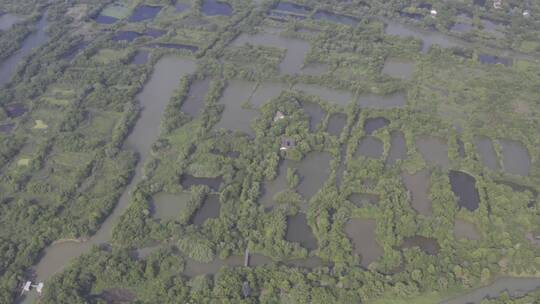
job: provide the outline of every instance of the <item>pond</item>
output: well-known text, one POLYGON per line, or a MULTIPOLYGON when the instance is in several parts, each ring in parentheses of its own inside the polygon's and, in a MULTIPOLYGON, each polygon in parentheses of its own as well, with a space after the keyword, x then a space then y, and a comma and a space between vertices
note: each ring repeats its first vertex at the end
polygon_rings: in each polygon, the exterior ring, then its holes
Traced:
POLYGON ((190 5, 185 3, 181 3, 177 2, 175 5, 175 12, 177 13, 181 13, 187 11, 189 8, 190 10, 190 5))
POLYGON ((304 111, 309 117, 309 123, 310 131, 316 131, 319 124, 323 119, 326 115, 326 113, 322 107, 318 104, 309 102, 302 103, 302 105, 304 111))
POLYGON ((379 196, 375 194, 361 193, 352 193, 348 198, 348 200, 356 206, 361 207, 373 205, 377 205, 379 201, 379 196))
POLYGON ((389 125, 390 121, 387 119, 383 117, 377 117, 373 118, 368 118, 365 120, 364 127, 364 131, 366 135, 371 135, 376 131, 389 125))
POLYGON ((177 219, 181 211, 185 209, 192 196, 188 193, 173 194, 167 193, 159 193, 154 196, 152 201, 153 217, 157 219, 168 220, 172 220, 177 219))
POLYGON ((454 232, 455 239, 481 240, 482 236, 473 223, 461 219, 455 219, 454 232))
POLYGON ((460 44, 459 42, 452 38, 443 34, 433 31, 422 30, 408 25, 402 24, 388 20, 384 20, 387 24, 385 30, 385 34, 398 36, 406 38, 407 37, 413 37, 421 40, 422 42, 421 53, 427 53, 432 45, 436 44, 444 48, 459 46, 460 44))
POLYGON ((401 79, 406 80, 410 79, 412 77, 415 67, 414 61, 408 59, 398 58, 388 58, 385 62, 384 66, 382 70, 382 74, 401 79))
POLYGON ((140 5, 135 8, 135 9, 132 14, 128 19, 129 22, 141 22, 147 20, 151 20, 155 18, 155 17, 160 11, 162 7, 160 6, 140 5))
POLYGON ((35 269, 36 276, 38 281, 45 281, 57 272, 61 270, 73 259, 88 251, 95 245, 106 243, 110 240, 111 233, 117 218, 125 211, 129 204, 131 192, 142 178, 143 174, 142 169, 144 161, 150 152, 152 145, 159 136, 160 132, 161 118, 174 90, 183 76, 195 72, 196 66, 194 61, 173 56, 167 56, 160 59, 156 64, 153 72, 143 89, 136 98, 141 104, 142 110, 138 120, 125 142, 124 147, 136 151, 140 158, 135 169, 135 173, 112 212, 101 226, 98 232, 86 242, 67 242, 57 243, 48 247, 44 253, 35 269))
POLYGON ((205 96, 209 89, 211 80, 210 78, 207 78, 203 80, 196 80, 192 82, 189 89, 189 93, 187 97, 181 107, 181 110, 186 113, 195 118, 204 107, 205 96))
POLYGON ((302 74, 313 76, 318 76, 324 74, 328 72, 330 68, 328 64, 316 63, 309 63, 302 68, 302 74))
POLYGON ((286 240, 290 242, 294 242, 298 243, 303 247, 309 250, 314 250, 318 248, 317 241, 310 227, 307 222, 306 214, 298 212, 296 215, 287 217, 287 223, 286 240))
POLYGON ((112 41, 126 41, 130 42, 143 35, 139 33, 134 31, 119 31, 112 37, 112 41))
POLYGON ((347 115, 342 113, 333 113, 329 118, 327 132, 332 135, 339 137, 342 133, 343 129, 347 123, 347 115))
POLYGON ((300 178, 300 181, 296 189, 299 194, 308 199, 315 195, 325 183, 329 176, 330 172, 330 162, 332 158, 331 155, 325 152, 310 152, 299 162, 288 160, 281 161, 278 167, 277 177, 271 181, 265 182, 262 188, 262 195, 259 202, 266 207, 274 206, 273 197, 278 193, 288 189, 287 176, 287 168, 295 168, 300 178))
POLYGON ((485 166, 491 170, 496 171, 498 168, 498 161, 496 153, 490 138, 483 136, 475 136, 474 140, 475 142, 477 151, 484 166, 485 166))
POLYGON ((395 93, 397 94, 384 95, 384 96, 380 95, 370 94, 361 95, 358 100, 358 104, 362 107, 378 109, 384 109, 404 107, 406 104, 406 99, 404 93, 395 93))
POLYGON ((147 29, 144 33, 144 35, 149 36, 153 38, 158 38, 166 34, 167 33, 165 30, 155 29, 149 28, 151 29, 147 29))
POLYGON ((6 124, 1 124, 0 127, 0 133, 7 133, 11 132, 14 128, 15 127, 15 123, 8 123, 6 124))
POLYGON ((478 59, 481 64, 500 64, 506 66, 511 66, 512 64, 512 59, 497 56, 488 54, 478 54, 478 59))
POLYGON ((201 225, 209 219, 218 218, 220 213, 220 201, 218 195, 208 195, 203 202, 190 221, 195 225, 201 225))
POLYGON ((528 176, 531 164, 530 157, 529 153, 527 149, 521 142, 507 139, 502 139, 504 140, 499 140, 502 149, 503 165, 504 171, 511 174, 519 175, 524 176, 528 176))
POLYGON ((371 136, 366 136, 361 139, 356 151, 355 152, 354 157, 358 157, 362 155, 369 158, 378 159, 381 157, 384 151, 384 147, 383 142, 379 139, 375 137, 371 136))
POLYGON ((355 26, 359 23, 359 19, 349 16, 341 15, 331 12, 324 10, 317 10, 313 16, 312 17, 316 20, 325 20, 331 22, 338 23, 346 25, 355 26))
POLYGON ((198 51, 198 47, 197 46, 181 44, 171 43, 152 43, 147 45, 150 47, 155 48, 166 48, 182 50, 187 50, 193 53, 194 53, 198 51))
POLYGON ((459 171, 451 170, 449 173, 451 188, 455 195, 458 199, 458 203, 459 207, 465 208, 470 211, 474 211, 478 208, 480 200, 478 192, 476 186, 476 181, 474 177, 466 173, 459 171))
POLYGON ((392 131, 390 141, 390 149, 386 163, 387 165, 391 165, 395 164, 397 160, 403 160, 407 158, 407 148, 405 139, 404 134, 400 131, 392 131))
POLYGON ((116 23, 118 20, 118 19, 113 17, 100 14, 94 19, 96 23, 101 24, 108 25, 116 23))
POLYGON ((305 84, 298 84, 294 86, 294 90, 300 91, 306 94, 318 97, 324 101, 334 104, 345 106, 349 104, 353 100, 353 96, 351 92, 322 87, 321 86, 305 84))
POLYGON ((4 31, 9 29, 15 24, 23 20, 21 17, 11 14, 7 13, 6 14, 2 14, 0 17, 0 30, 4 31))
POLYGON ((410 175, 408 172, 402 172, 401 176, 402 180, 406 187, 409 192, 412 205, 413 209, 423 216, 429 217, 433 215, 432 203, 429 197, 430 180, 431 174, 428 170, 422 170, 410 175))
POLYGON ((23 40, 21 48, 0 63, 0 88, 5 86, 11 79, 13 74, 15 71, 18 64, 28 55, 36 48, 47 42, 48 38, 45 32, 47 24, 47 18, 48 14, 46 11, 36 24, 36 31, 29 35, 23 40))
POLYGON ((540 288, 540 278, 512 277, 502 277, 495 280, 494 282, 487 286, 475 289, 468 293, 449 300, 442 301, 440 304, 452 304, 475 303, 479 303, 486 298, 493 298, 498 296, 504 292, 508 292, 511 297, 522 297, 528 293, 540 288))
POLYGON ((350 219, 345 225, 345 232, 352 242, 353 246, 353 252, 361 256, 361 265, 366 268, 373 262, 377 260, 384 252, 382 247, 377 242, 375 233, 376 227, 376 221, 372 219, 358 219, 350 219))
POLYGON ((468 32, 473 29, 472 23, 472 19, 466 14, 459 14, 456 19, 456 21, 452 26, 449 31, 459 32, 463 33, 468 32))
POLYGON ((12 118, 16 118, 19 117, 23 115, 27 112, 27 109, 24 104, 20 103, 12 103, 14 104, 9 104, 4 107, 4 109, 8 117, 12 118))
POLYGON ((310 13, 312 9, 308 7, 300 5, 293 3, 283 2, 279 2, 273 9, 281 11, 289 12, 297 14, 304 14, 306 15, 310 13))
POLYGON ((428 238, 423 236, 415 235, 417 236, 404 238, 401 248, 405 249, 410 248, 417 247, 429 255, 437 255, 439 251, 440 247, 436 239, 432 238, 428 238))
POLYGON ((310 198, 318 192, 325 183, 330 174, 330 161, 332 160, 332 156, 325 152, 309 152, 298 164, 298 161, 295 165, 301 178, 296 191, 306 198, 310 198))
POLYGON ((220 190, 219 189, 223 181, 222 177, 204 178, 199 177, 195 177, 191 175, 188 175, 184 174, 181 179, 181 184, 184 189, 188 189, 195 185, 206 185, 212 190, 216 192, 220 190))
POLYGON ((310 44, 306 41, 297 39, 279 36, 279 34, 263 32, 255 35, 242 34, 231 44, 235 47, 242 46, 248 43, 252 45, 257 45, 269 47, 274 47, 287 50, 285 56, 279 66, 280 74, 300 74, 303 65, 305 57, 310 48, 310 44))
POLYGON ((286 85, 281 83, 271 82, 265 82, 258 85, 255 91, 251 96, 250 100, 253 105, 258 108, 270 100, 277 97, 286 89, 286 85))
POLYGON ((221 119, 216 126, 216 128, 223 128, 228 130, 239 131, 252 136, 256 135, 251 126, 252 121, 258 116, 258 112, 255 109, 245 108, 245 105, 249 103, 250 96, 254 90, 254 83, 244 81, 234 80, 229 82, 223 93, 223 94, 219 100, 219 104, 224 104, 224 109, 221 115, 221 119))
POLYGON ((203 0, 202 3, 201 9, 203 14, 207 16, 231 16, 233 12, 233 8, 227 3, 214 0, 203 0))
POLYGON ((140 65, 145 64, 148 60, 149 56, 149 52, 147 51, 137 51, 131 62, 133 64, 140 65))
POLYGON ((416 139, 416 144, 420 153, 428 165, 433 166, 440 166, 444 168, 449 167, 450 163, 448 156, 448 147, 447 142, 442 139, 438 137, 423 135, 425 136, 418 136, 416 139))

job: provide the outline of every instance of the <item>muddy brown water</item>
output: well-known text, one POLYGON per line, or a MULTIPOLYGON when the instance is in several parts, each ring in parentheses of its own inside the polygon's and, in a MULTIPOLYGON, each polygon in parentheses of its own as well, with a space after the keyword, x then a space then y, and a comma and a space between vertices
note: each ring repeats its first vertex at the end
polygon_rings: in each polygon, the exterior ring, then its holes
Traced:
POLYGON ((303 213, 297 213, 296 215, 287 217, 287 224, 286 237, 285 237, 287 241, 299 243, 301 246, 309 250, 318 249, 317 240, 314 235, 312 231, 310 226, 308 225, 306 215, 303 213))
POLYGON ((345 225, 345 232, 351 240, 353 244, 353 252, 361 256, 361 265, 367 268, 370 264, 378 259, 384 252, 382 247, 377 242, 375 233, 376 225, 376 221, 372 219, 358 219, 350 219, 345 225))
POLYGON ((458 205, 470 211, 473 211, 477 209, 479 205, 480 199, 476 185, 476 181, 474 177, 464 172, 452 170, 449 173, 451 188, 455 195, 458 199, 458 205))
POLYGON ((61 270, 75 258, 88 251, 95 245, 103 244, 110 240, 112 229, 118 218, 128 206, 131 191, 143 176, 142 169, 144 162, 150 151, 152 145, 159 136, 161 119, 163 112, 182 76, 195 72, 195 61, 172 56, 162 58, 158 61, 150 78, 137 98, 143 107, 141 114, 135 126, 125 142, 124 147, 136 151, 141 158, 136 167, 134 176, 119 200, 113 211, 101 226, 97 233, 84 243, 70 242, 57 243, 46 248, 39 262, 35 267, 35 271, 38 281, 46 281, 54 274, 61 270))
POLYGON ((420 214, 427 217, 432 216, 433 212, 432 203, 429 197, 430 178, 431 174, 428 170, 423 170, 417 172, 413 174, 409 174, 408 172, 404 172, 401 174, 402 180, 410 194, 413 209, 414 209, 420 214))
POLYGON ((422 156, 428 165, 433 166, 439 166, 445 168, 449 167, 450 163, 448 155, 448 146, 446 141, 440 138, 431 136, 418 136, 416 139, 416 144, 419 151, 422 156))

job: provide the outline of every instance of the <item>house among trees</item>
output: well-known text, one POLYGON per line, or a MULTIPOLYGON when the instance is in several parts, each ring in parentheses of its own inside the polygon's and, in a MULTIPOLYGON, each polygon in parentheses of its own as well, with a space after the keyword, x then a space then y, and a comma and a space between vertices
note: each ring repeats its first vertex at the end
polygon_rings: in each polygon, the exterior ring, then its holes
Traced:
POLYGON ((287 137, 282 137, 281 140, 281 146, 280 150, 283 151, 285 151, 295 147, 295 141, 293 138, 287 137))

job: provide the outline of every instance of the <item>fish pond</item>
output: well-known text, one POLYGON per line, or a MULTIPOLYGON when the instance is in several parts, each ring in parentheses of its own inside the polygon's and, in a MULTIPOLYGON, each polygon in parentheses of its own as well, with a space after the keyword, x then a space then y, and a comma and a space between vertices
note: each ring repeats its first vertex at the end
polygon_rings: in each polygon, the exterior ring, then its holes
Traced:
POLYGON ((353 100, 353 96, 351 92, 322 87, 320 86, 304 84, 298 84, 293 88, 296 90, 304 93, 310 95, 315 96, 323 100, 332 104, 336 104, 338 105, 345 106, 353 100))
POLYGON ((12 14, 6 13, 8 14, 2 14, 0 17, 0 30, 4 31, 9 29, 15 24, 23 20, 21 17, 12 14))
POLYGON ((383 142, 379 139, 373 136, 366 136, 361 139, 355 152, 355 157, 359 157, 361 155, 369 158, 378 159, 381 157, 384 151, 384 146, 383 142))
POLYGON ((287 223, 286 240, 292 242, 300 243, 301 246, 309 250, 318 249, 317 240, 313 234, 310 226, 308 225, 306 215, 300 212, 295 215, 287 217, 287 223))
POLYGON ((484 166, 494 171, 498 169, 498 160, 497 155, 493 146, 492 141, 488 137, 480 136, 476 136, 474 139, 477 151, 484 166))
POLYGON ((376 131, 389 125, 390 121, 387 119, 383 117, 377 117, 373 118, 369 118, 365 120, 364 127, 364 131, 366 135, 371 135, 376 131))
POLYGON ((403 132, 399 131, 392 131, 390 141, 390 149, 386 163, 388 165, 393 165, 398 160, 403 160, 407 158, 407 148, 405 138, 403 132))
POLYGON ((154 19, 161 10, 163 8, 160 6, 140 5, 135 8, 135 9, 132 14, 128 19, 129 22, 140 22, 154 19))
POLYGON ((518 175, 525 176, 529 175, 529 172, 531 164, 530 157, 529 153, 527 149, 521 142, 513 140, 504 139, 499 141, 502 149, 503 165, 504 171, 508 173, 518 175))
POLYGON ((316 20, 323 20, 335 23, 338 23, 351 26, 355 26, 359 23, 359 19, 355 18, 355 17, 343 15, 335 14, 335 13, 324 10, 318 10, 313 14, 312 18, 316 20))
POLYGON ((394 93, 396 94, 384 95, 379 95, 371 94, 361 95, 358 100, 358 104, 362 107, 368 108, 381 109, 397 108, 406 106, 406 99, 404 93, 394 93))
POLYGON ((322 107, 318 104, 309 102, 302 103, 302 107, 304 111, 309 118, 309 126, 311 131, 315 131, 320 123, 324 118, 326 115, 326 113, 322 107))
POLYGON ((195 225, 201 225, 205 223, 209 219, 218 218, 220 213, 220 201, 218 195, 208 195, 203 202, 190 221, 195 225))
POLYGON ((214 0, 203 0, 202 2, 201 9, 202 13, 207 16, 231 16, 233 12, 233 9, 231 5, 225 2, 218 1, 214 0))
POLYGON ((431 166, 439 166, 445 168, 449 167, 450 163, 448 155, 448 147, 447 142, 442 139, 438 137, 423 135, 425 136, 418 136, 416 139, 416 144, 419 151, 426 163, 431 166))
POLYGON ((401 175, 402 180, 410 194, 410 198, 412 203, 412 208, 422 215, 428 217, 433 215, 432 203, 429 197, 429 193, 430 181, 431 173, 427 170, 423 170, 412 174, 404 171, 401 175))
POLYGON ((196 80, 191 83, 188 96, 185 100, 181 107, 181 110, 186 113, 193 117, 197 116, 204 106, 204 102, 207 91, 208 92, 210 84, 210 78, 207 78, 203 80, 196 80))
POLYGON ((376 221, 372 219, 358 219, 350 219, 345 225, 345 232, 353 244, 353 252, 361 257, 361 265, 366 268, 373 262, 377 260, 384 252, 382 247, 377 242, 375 233, 376 227, 376 221))
POLYGON ((464 172, 452 170, 449 173, 451 188, 455 195, 458 199, 458 203, 459 207, 465 208, 470 211, 474 211, 478 208, 480 200, 479 194, 476 187, 476 181, 474 177, 464 172))
POLYGON ((239 131, 254 137, 255 134, 251 126, 252 121, 258 116, 258 112, 250 106, 249 101, 251 95, 254 90, 254 83, 234 80, 229 82, 228 86, 225 89, 218 103, 224 105, 224 109, 221 115, 221 119, 216 126, 216 128, 223 128, 228 130, 239 131))
POLYGON ((328 133, 335 136, 339 137, 342 133, 343 129, 347 123, 347 115, 342 113, 333 113, 329 118, 327 130, 328 133))

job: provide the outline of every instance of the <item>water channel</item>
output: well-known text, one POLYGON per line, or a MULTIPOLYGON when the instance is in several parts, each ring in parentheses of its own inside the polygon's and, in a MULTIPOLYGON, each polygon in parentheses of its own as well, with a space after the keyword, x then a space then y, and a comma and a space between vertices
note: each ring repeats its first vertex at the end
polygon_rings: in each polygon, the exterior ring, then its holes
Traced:
POLYGON ((22 61, 24 57, 28 55, 36 48, 47 42, 48 38, 45 32, 47 25, 47 17, 49 13, 45 12, 36 25, 36 32, 31 34, 23 40, 21 48, 2 62, 0 65, 0 87, 5 86, 11 79, 16 69, 18 64, 22 61))
POLYGON ((34 270, 38 281, 46 281, 53 275, 61 270, 75 258, 90 250, 92 246, 109 242, 113 226, 118 218, 128 206, 131 191, 143 176, 142 170, 144 162, 150 151, 151 146, 159 135, 161 119, 164 110, 180 80, 183 76, 194 72, 196 67, 193 60, 170 56, 162 58, 158 61, 150 78, 137 98, 143 107, 140 117, 125 143, 124 148, 136 151, 140 158, 136 167, 134 176, 122 195, 110 216, 105 221, 97 233, 85 242, 70 241, 54 243, 45 250, 44 254, 34 270))

